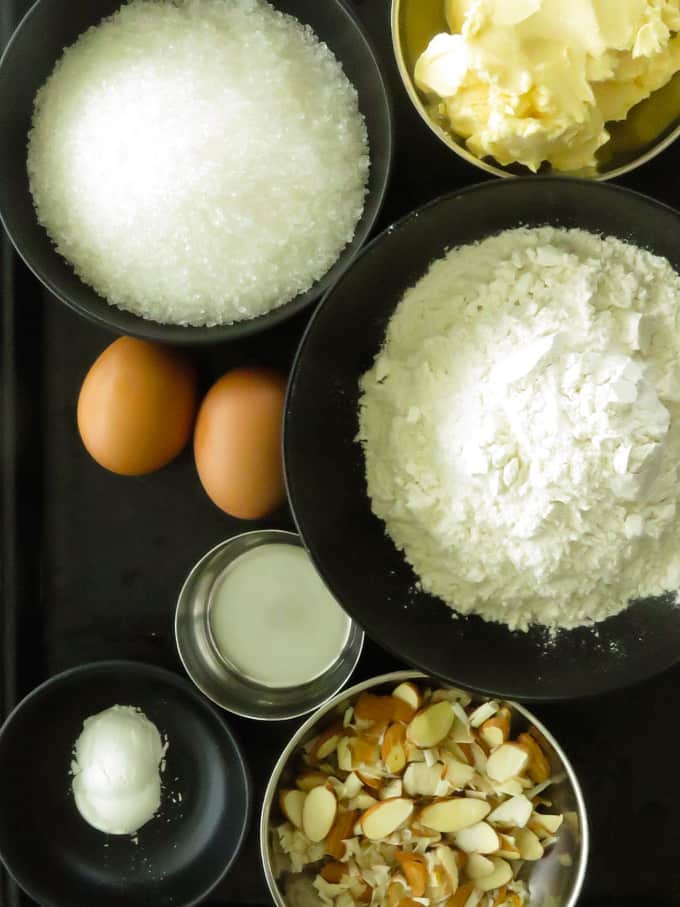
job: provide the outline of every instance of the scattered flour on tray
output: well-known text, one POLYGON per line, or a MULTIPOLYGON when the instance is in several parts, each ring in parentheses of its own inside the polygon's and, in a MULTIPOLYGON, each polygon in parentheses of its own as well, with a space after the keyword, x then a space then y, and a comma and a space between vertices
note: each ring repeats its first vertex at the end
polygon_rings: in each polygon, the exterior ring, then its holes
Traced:
POLYGON ((361 381, 360 439, 364 448, 368 491, 374 511, 427 590, 461 612, 471 612, 521 630, 534 623, 561 629, 597 622, 624 609, 630 601, 680 588, 680 278, 668 261, 614 238, 604 239, 581 230, 515 229, 448 253, 403 298, 389 324, 384 347, 361 381))

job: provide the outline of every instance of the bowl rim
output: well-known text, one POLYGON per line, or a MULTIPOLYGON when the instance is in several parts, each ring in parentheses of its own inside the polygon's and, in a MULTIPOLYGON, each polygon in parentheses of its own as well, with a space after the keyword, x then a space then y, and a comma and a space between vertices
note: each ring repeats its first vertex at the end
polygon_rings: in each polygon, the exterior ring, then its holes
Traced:
MULTIPOLYGON (((443 144, 468 163, 489 174, 505 179, 527 178, 532 179, 537 177, 541 179, 558 177, 559 173, 540 174, 514 174, 500 165, 491 163, 478 157, 468 150, 464 143, 455 141, 452 135, 438 125, 428 114, 405 62, 400 23, 402 0, 391 0, 390 22, 392 47, 396 64, 404 88, 420 117, 443 144)), ((620 178, 644 165, 669 148, 680 136, 680 120, 666 135, 641 154, 610 170, 595 173, 591 178, 576 175, 570 176, 565 172, 561 176, 573 179, 584 179, 589 182, 604 182, 620 178)))
MULTIPOLYGON (((288 907, 274 877, 269 856, 269 820, 275 794, 283 770, 307 733, 339 703, 369 689, 391 683, 422 679, 438 683, 447 688, 459 688, 486 701, 496 697, 438 680, 430 675, 417 670, 397 670, 370 678, 341 691, 306 720, 294 733, 274 765, 265 791, 260 814, 259 831, 260 854, 263 870, 270 894, 277 907, 288 907)), ((504 699, 509 705, 531 723, 548 741, 558 757, 573 791, 576 802, 581 836, 581 844, 578 857, 578 866, 571 894, 563 907, 576 907, 584 884, 589 857, 590 837, 587 809, 579 781, 568 757, 555 737, 527 707, 513 700, 504 699)))
POLYGON ((233 543, 237 543, 246 537, 258 536, 263 537, 260 544, 267 544, 273 541, 300 547, 306 554, 313 569, 318 573, 321 580, 325 583, 299 533, 294 531, 270 528, 248 530, 225 539, 215 545, 201 556, 192 567, 182 585, 178 594, 174 617, 174 633, 177 653, 188 679, 200 693, 222 711, 244 718, 263 723, 277 723, 301 718, 315 712, 333 699, 343 688, 353 675, 361 656, 365 642, 365 632, 358 622, 338 603, 349 620, 348 640, 344 646, 341 654, 347 651, 352 629, 358 634, 357 650, 351 661, 347 662, 344 679, 336 689, 317 704, 302 708, 296 706, 285 714, 273 716, 225 706, 214 698, 210 691, 195 679, 193 671, 187 662, 182 641, 185 635, 180 629, 180 620, 183 615, 189 589, 195 578, 202 570, 206 561, 223 549, 229 548, 233 543))
MULTIPOLYGON (((126 335, 177 346, 206 346, 242 340, 273 328, 316 305, 325 294, 352 264, 366 243, 370 241, 382 212, 393 172, 396 138, 394 102, 382 59, 367 28, 346 0, 327 0, 342 12, 364 46, 372 63, 386 122, 383 176, 372 194, 374 201, 373 210, 361 230, 361 238, 350 253, 349 248, 356 239, 369 197, 368 184, 362 214, 357 222, 353 236, 328 269, 308 290, 295 296, 287 302, 253 318, 215 326, 163 324, 113 305, 74 273, 78 280, 102 300, 101 311, 79 303, 57 285, 29 258, 16 240, 4 209, 0 205, 0 223, 18 256, 41 286, 73 312, 104 329, 117 335, 126 335), (330 271, 337 269, 332 281, 328 282, 330 271), (346 253, 345 261, 339 262, 346 253)), ((34 15, 49 0, 34 0, 16 24, 0 55, 0 74, 24 27, 34 15)), ((369 158, 374 171, 375 162, 369 142, 369 158)), ((264 0, 277 9, 277 0, 264 0)), ((64 259, 67 266, 73 271, 72 265, 64 259)), ((343 68, 342 59, 334 55, 343 68)), ((324 44, 321 37, 315 32, 317 39, 324 44)))
MULTIPOLYGON (((190 696, 191 700, 215 720, 230 743, 242 781, 245 809, 234 850, 218 875, 194 897, 177 903, 177 907, 198 907, 205 899, 225 878, 232 868, 241 852, 253 820, 253 786, 250 771, 236 738, 221 714, 180 674, 158 665, 132 659, 104 659, 97 661, 91 661, 71 667, 51 676, 30 691, 10 710, 0 728, 0 749, 11 732, 14 722, 21 711, 53 686, 58 686, 71 678, 102 670, 127 671, 134 670, 145 676, 152 676, 168 685, 179 689, 190 696)), ((9 876, 22 890, 44 907, 63 907, 59 902, 52 900, 39 900, 30 879, 22 873, 16 873, 14 867, 7 864, 1 852, 0 859, 9 876)))

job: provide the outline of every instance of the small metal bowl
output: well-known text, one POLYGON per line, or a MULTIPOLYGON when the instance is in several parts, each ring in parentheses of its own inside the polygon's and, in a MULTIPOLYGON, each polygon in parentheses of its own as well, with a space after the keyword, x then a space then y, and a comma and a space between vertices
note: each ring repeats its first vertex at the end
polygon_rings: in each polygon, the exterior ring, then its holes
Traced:
MULTIPOLYGON (((520 877, 528 883, 531 905, 552 905, 556 907, 576 907, 585 877, 588 857, 589 839, 586 808, 578 781, 567 757, 551 734, 528 709, 515 702, 508 702, 515 716, 515 725, 534 732, 549 759, 552 775, 561 775, 562 779, 549 787, 550 795, 558 811, 565 814, 559 841, 536 863, 527 864, 520 877)), ((336 696, 322 707, 299 728, 276 763, 264 797, 260 820, 260 850, 265 875, 272 898, 277 907, 314 907, 315 903, 321 904, 309 878, 303 875, 289 876, 285 892, 280 889, 277 879, 279 858, 272 848, 272 812, 278 809, 277 792, 281 782, 288 783, 287 775, 291 768, 291 762, 301 747, 316 735, 334 711, 344 712, 345 704, 366 690, 387 693, 402 681, 427 679, 427 675, 414 671, 400 671, 376 677, 358 684, 336 696)), ((479 704, 491 698, 470 692, 473 703, 479 704)), ((449 686, 431 679, 432 684, 444 687, 449 686)))
POLYGON ((180 592, 175 616, 175 633, 178 652, 185 669, 196 686, 217 705, 239 716, 260 720, 286 720, 302 716, 317 708, 336 694, 350 678, 358 661, 363 647, 364 633, 351 618, 347 639, 343 649, 333 664, 323 673, 309 682, 295 687, 271 687, 260 684, 241 674, 221 656, 214 641, 210 623, 211 592, 229 565, 246 552, 265 544, 282 544, 303 547, 298 534, 279 530, 259 530, 245 533, 226 540, 207 553, 192 569, 180 592))
MULTIPOLYGON (((469 151, 463 138, 453 135, 429 113, 423 95, 415 85, 413 72, 416 60, 434 34, 446 28, 443 0, 392 0, 391 15, 392 41, 397 65, 405 88, 415 108, 428 126, 440 140, 460 157, 485 172, 500 177, 535 175, 521 163, 504 166, 490 157, 481 159, 469 151)), ((596 174, 582 173, 572 174, 554 171, 548 166, 539 175, 571 175, 601 180, 618 178, 651 160, 671 145, 680 135, 680 107, 674 98, 680 95, 680 73, 672 81, 670 108, 672 112, 669 117, 666 102, 668 86, 657 91, 635 108, 636 114, 642 122, 648 115, 656 121, 660 120, 656 134, 632 147, 625 131, 625 122, 610 124, 611 140, 599 151, 600 161, 596 174)))

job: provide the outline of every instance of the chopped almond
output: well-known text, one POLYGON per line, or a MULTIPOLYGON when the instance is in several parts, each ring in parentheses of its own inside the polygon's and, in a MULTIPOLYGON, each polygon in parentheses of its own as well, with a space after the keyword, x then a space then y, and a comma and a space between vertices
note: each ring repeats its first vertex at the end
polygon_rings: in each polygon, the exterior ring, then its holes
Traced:
POLYGON ((550 765, 548 760, 539 744, 530 733, 523 733, 518 736, 517 741, 520 746, 525 749, 528 755, 528 761, 527 772, 529 776, 537 784, 547 781, 551 774, 550 765))
POLYGON ((310 758, 314 761, 321 762, 328 758, 336 749, 344 731, 342 724, 338 723, 330 727, 317 738, 310 752, 310 758))
POLYGON ((471 882, 467 882, 458 888, 456 892, 447 900, 445 907, 465 907, 470 896, 473 892, 475 885, 471 882))
POLYGON ((396 850, 394 855, 399 864, 414 897, 424 897, 427 888, 428 875, 425 857, 419 854, 401 851, 396 850))
POLYGON ((423 699, 420 691, 416 685, 410 682, 405 682, 398 685, 392 693, 392 696, 403 701, 412 709, 414 713, 421 708, 423 699))
POLYGON ((348 874, 348 866, 344 863, 335 861, 324 865, 320 870, 320 874, 324 880, 331 884, 338 884, 344 876, 348 874))
POLYGON ((394 715, 395 703, 393 697, 389 696, 378 696, 364 691, 360 695, 355 705, 355 715, 357 719, 364 721, 380 722, 386 724, 394 720, 394 715))
POLYGON ((489 748, 493 749, 501 745, 509 739, 510 733, 511 715, 510 711, 506 706, 502 706, 495 715, 482 723, 480 727, 479 732, 481 738, 489 748))
POLYGON ((303 807, 306 796, 305 792, 298 790, 282 790, 279 794, 279 802, 282 812, 291 823, 298 829, 302 829, 302 819, 303 807))
POLYGON ((359 815, 358 811, 351 810, 344 812, 339 812, 336 816, 335 820, 326 838, 326 853, 338 860, 344 859, 346 852, 346 848, 345 841, 353 836, 354 827, 358 819, 359 815))
POLYGON ((392 724, 385 733, 382 744, 381 751, 381 757, 388 771, 392 774, 399 774, 406 768, 407 760, 405 745, 406 731, 403 724, 392 724))
POLYGON ((319 772, 306 772, 299 776, 296 782, 297 787, 302 791, 307 792, 313 788, 319 786, 325 786, 328 780, 327 776, 319 772))
POLYGON ((357 737, 350 741, 350 747, 352 754, 354 765, 376 766, 379 761, 379 748, 377 742, 361 737, 357 737))

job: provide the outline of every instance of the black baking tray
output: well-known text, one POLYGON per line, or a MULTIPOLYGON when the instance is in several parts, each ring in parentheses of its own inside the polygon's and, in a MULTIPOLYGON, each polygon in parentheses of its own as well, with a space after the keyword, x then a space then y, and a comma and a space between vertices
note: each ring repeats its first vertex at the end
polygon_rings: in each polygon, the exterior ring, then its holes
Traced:
MULTIPOLYGON (((214 544, 249 527, 294 528, 288 510, 263 523, 243 524, 215 510, 201 490, 188 452, 157 475, 125 480, 102 471, 88 458, 77 437, 75 408, 79 386, 90 364, 113 337, 78 317, 44 291, 18 259, 3 236, 1 266, 2 321, 0 330, 1 554, 1 646, 0 705, 3 717, 32 687, 61 670, 88 661, 111 658, 139 659, 182 671, 174 647, 173 616, 178 589, 193 563, 214 544)), ((677 782, 680 751, 679 667, 631 690, 575 702, 534 707, 563 744, 581 780, 589 812, 592 836, 591 857, 581 907, 680 907, 680 786, 677 782)), ((395 102, 397 139, 394 176, 381 222, 383 228, 414 207, 442 193, 482 180, 481 172, 459 160, 432 135, 409 104, 393 61, 389 24, 389 0, 355 0, 351 4, 366 25, 383 60, 395 102)), ((262 792, 277 757, 299 722, 266 725, 232 717, 229 721, 243 748, 255 782, 255 806, 250 838, 229 877, 206 905, 264 905, 270 902, 259 863, 257 821, 262 792)), ((195 354, 204 385, 235 364, 268 364, 288 368, 307 319, 302 316, 259 337, 195 354)), ((680 144, 620 182, 680 207, 680 144)), ((368 640, 356 679, 402 666, 368 640)), ((26 0, 0 0, 0 38, 3 45, 29 4, 26 0)), ((31 903, 4 875, 0 884, 0 907, 26 907, 31 903)), ((487 652, 479 657, 502 658, 503 652, 487 652)), ((36 873, 42 856, 36 852, 36 873)))

